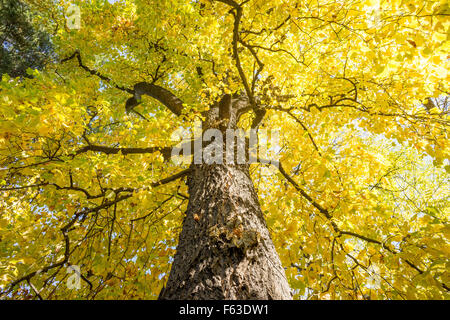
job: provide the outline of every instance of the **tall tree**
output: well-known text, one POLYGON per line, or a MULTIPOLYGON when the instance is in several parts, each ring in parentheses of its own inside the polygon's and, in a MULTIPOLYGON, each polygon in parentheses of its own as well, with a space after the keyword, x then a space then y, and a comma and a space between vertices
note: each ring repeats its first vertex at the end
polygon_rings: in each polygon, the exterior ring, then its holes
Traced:
POLYGON ((448 6, 446 1, 354 0, 319 2, 314 1, 206 0, 71 1, 80 7, 80 29, 72 29, 66 24, 68 1, 61 0, 50 5, 45 1, 30 1, 44 27, 55 31, 52 41, 61 60, 22 82, 4 76, 1 84, 0 169, 0 249, 2 297, 10 298, 37 298, 284 299, 386 299, 449 298, 449 192, 448 81, 448 6), (228 160, 226 150, 239 150, 225 135, 238 129, 248 132, 243 164, 228 160), (259 150, 258 164, 246 161, 255 156, 249 146, 256 136, 261 146, 278 132, 280 141, 259 150), (174 137, 182 131, 189 138, 180 146, 174 137), (187 159, 175 161, 173 155, 181 151, 187 159))

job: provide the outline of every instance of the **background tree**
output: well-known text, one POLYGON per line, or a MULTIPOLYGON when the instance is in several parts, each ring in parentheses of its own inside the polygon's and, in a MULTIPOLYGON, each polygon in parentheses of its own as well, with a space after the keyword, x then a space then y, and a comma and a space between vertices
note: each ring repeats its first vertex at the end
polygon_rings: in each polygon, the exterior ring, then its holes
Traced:
POLYGON ((27 4, 17 0, 0 0, 0 37, 1 41, 0 52, 0 73, 6 73, 13 77, 30 77, 26 69, 42 69, 46 63, 52 58, 53 53, 49 35, 45 32, 37 27, 33 20, 33 14, 27 4))
POLYGON ((264 1, 205 0, 197 1, 74 1, 82 9, 81 30, 70 30, 65 23, 66 1, 49 2, 36 0, 28 2, 38 11, 40 24, 53 33, 52 42, 61 60, 21 82, 4 74, 1 82, 0 171, 0 258, 2 298, 215 298, 308 299, 444 299, 449 297, 449 206, 448 67, 448 4, 444 1, 264 1), (278 129, 281 133, 275 166, 262 163, 249 165, 179 164, 170 161, 174 130, 192 131, 199 121, 206 128, 278 129), (69 264, 80 266, 81 284, 79 290, 67 285, 69 264), (127 112, 125 106, 145 116, 148 121, 127 112))

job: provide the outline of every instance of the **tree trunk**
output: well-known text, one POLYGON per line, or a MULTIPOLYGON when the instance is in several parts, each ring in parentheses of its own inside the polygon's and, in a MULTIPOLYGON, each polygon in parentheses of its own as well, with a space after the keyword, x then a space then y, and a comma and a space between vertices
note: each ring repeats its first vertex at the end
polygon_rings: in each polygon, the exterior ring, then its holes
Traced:
POLYGON ((193 164, 191 173, 188 178, 190 200, 180 236, 177 250, 166 287, 161 291, 159 299, 292 299, 286 276, 269 234, 249 172, 248 165, 202 164, 193 164))

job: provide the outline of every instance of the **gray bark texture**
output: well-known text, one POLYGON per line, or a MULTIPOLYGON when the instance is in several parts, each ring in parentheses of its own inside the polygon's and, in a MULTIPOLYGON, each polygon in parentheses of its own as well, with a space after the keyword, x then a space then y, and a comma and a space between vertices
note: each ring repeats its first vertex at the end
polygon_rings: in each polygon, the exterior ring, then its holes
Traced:
MULTIPOLYGON (((231 300, 240 299, 283 300, 292 298, 291 291, 286 278, 285 273, 270 236, 249 171, 249 165, 221 164, 192 164, 187 180, 190 198, 172 268, 165 288, 161 291, 159 299, 231 300)), ((207 119, 210 123, 224 118, 223 101, 209 112, 207 119)), ((229 114, 225 122, 228 128, 235 127, 237 107, 229 114)))

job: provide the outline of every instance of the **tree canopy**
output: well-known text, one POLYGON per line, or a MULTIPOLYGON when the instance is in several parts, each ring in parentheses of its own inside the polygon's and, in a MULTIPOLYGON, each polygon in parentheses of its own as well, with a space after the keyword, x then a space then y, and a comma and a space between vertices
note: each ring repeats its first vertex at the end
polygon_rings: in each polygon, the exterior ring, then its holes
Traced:
MULTIPOLYGON (((190 165, 171 161, 166 152, 177 143, 172 134, 178 130, 190 131, 210 106, 225 94, 245 94, 252 108, 241 115, 238 126, 248 131, 257 121, 261 129, 280 131, 276 155, 280 165, 252 164, 251 173, 270 232, 296 299, 448 299, 450 290, 449 161, 449 9, 447 1, 389 0, 335 0, 313 1, 275 0, 125 0, 53 1, 29 0, 28 5, 36 12, 31 23, 49 34, 59 61, 50 61, 42 71, 32 71, 33 78, 21 79, 4 73, 0 83, 0 280, 1 298, 87 299, 156 299, 168 277, 188 199, 183 173, 190 165), (147 121, 125 110, 126 101, 134 96, 140 82, 149 85, 136 109, 147 121), (66 22, 70 2, 81 9, 80 29, 72 29, 66 22), (67 286, 69 264, 80 266, 81 284, 79 290, 67 286)), ((23 59, 14 55, 0 63, 23 59)))

